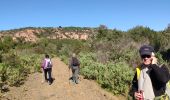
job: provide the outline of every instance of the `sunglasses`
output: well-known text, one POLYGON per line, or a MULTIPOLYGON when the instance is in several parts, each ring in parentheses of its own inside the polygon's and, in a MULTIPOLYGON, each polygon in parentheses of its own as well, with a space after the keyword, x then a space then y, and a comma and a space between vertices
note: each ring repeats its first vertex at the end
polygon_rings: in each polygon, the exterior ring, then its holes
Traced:
POLYGON ((151 55, 142 55, 141 58, 151 58, 151 55))

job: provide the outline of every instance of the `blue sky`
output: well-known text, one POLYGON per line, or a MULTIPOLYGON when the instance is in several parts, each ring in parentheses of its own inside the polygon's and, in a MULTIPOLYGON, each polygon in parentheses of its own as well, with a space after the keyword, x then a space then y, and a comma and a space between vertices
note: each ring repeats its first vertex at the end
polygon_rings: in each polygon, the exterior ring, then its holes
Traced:
POLYGON ((121 30, 126 31, 138 25, 146 26, 156 31, 164 30, 170 22, 170 0, 0 0, 0 30, 4 30, 20 28, 27 27, 56 27, 60 26, 65 27, 69 26, 82 27, 97 27, 102 24, 107 26, 108 28, 113 29, 115 28, 121 30))

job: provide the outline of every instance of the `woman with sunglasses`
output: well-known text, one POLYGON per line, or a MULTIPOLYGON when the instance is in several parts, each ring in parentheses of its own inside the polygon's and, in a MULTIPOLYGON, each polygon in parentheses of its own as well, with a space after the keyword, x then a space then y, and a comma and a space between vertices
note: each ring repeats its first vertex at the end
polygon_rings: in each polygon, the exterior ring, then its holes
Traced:
POLYGON ((157 63, 157 59, 154 54, 154 50, 152 46, 146 45, 145 45, 141 47, 139 51, 141 58, 142 62, 141 65, 136 68, 136 72, 132 82, 132 93, 134 97, 134 99, 139 100, 169 100, 167 96, 165 94, 166 84, 169 80, 169 72, 166 66, 165 65, 159 66, 157 63))

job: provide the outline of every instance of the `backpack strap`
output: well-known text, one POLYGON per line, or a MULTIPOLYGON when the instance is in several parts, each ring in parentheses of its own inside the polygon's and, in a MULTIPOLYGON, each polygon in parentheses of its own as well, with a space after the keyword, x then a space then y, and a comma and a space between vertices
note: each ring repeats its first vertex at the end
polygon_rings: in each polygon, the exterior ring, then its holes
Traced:
POLYGON ((138 80, 140 75, 141 69, 140 67, 136 67, 137 76, 137 80, 138 80))

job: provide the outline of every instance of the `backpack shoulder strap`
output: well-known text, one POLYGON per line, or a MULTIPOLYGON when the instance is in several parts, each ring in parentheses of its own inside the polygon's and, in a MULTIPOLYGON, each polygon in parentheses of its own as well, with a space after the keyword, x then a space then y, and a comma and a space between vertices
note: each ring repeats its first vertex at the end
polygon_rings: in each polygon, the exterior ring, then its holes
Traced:
POLYGON ((139 65, 138 67, 136 67, 137 76, 137 80, 138 80, 140 75, 141 69, 139 65))

